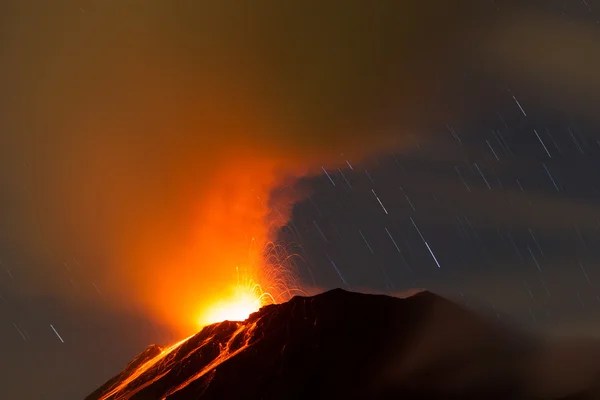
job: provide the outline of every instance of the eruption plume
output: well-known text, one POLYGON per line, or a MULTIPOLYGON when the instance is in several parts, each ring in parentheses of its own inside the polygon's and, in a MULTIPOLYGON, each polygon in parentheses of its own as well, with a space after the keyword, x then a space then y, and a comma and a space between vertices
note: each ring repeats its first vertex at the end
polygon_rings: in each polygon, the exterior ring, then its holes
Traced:
MULTIPOLYGON (((276 229, 286 223, 296 198, 272 198, 271 191, 297 177, 337 163, 335 153, 358 157, 399 143, 379 95, 388 85, 372 74, 389 54, 390 48, 372 49, 373 42, 390 41, 390 23, 363 42, 349 42, 365 22, 358 7, 332 26, 337 9, 332 2, 313 16, 314 7, 300 3, 287 7, 271 1, 266 8, 237 1, 233 8, 218 2, 124 2, 98 2, 82 11, 70 8, 67 1, 42 11, 24 2, 13 3, 12 17, 38 27, 35 32, 13 32, 5 47, 13 62, 3 68, 20 78, 5 85, 12 96, 10 120, 22 129, 3 142, 3 187, 9 188, 7 201, 14 212, 4 217, 16 228, 4 239, 22 254, 34 252, 38 265, 49 265, 45 278, 52 279, 52 266, 77 257, 87 277, 99 281, 117 302, 134 299, 158 319, 189 333, 198 318, 210 320, 210 306, 227 295, 249 297, 255 301, 284 300, 298 288, 281 267, 274 267, 263 252, 275 238, 276 229), (41 73, 25 66, 34 64, 41 67, 41 73), (373 53, 370 62, 363 50, 373 53), (314 31, 306 29, 314 22, 314 31)), ((373 18, 382 18, 387 10, 383 3, 369 10, 373 18)), ((407 70, 416 71, 424 60, 402 61, 407 70)))
POLYGON ((272 190, 298 177, 345 161, 337 156, 341 152, 354 160, 384 149, 401 147, 404 132, 420 134, 445 119, 449 78, 462 71, 459 61, 488 28, 474 1, 436 2, 383 0, 370 2, 306 1, 168 1, 146 0, 87 2, 60 0, 45 6, 21 0, 3 2, 1 13, 3 63, 0 68, 3 131, 0 140, 0 216, 4 261, 36 268, 33 274, 43 290, 69 296, 55 270, 67 260, 77 259, 82 280, 97 282, 117 305, 134 300, 160 320, 186 331, 228 290, 235 292, 239 276, 257 299, 286 297, 296 285, 269 269, 262 250, 275 240, 277 229, 286 223, 296 198, 273 198, 272 190))

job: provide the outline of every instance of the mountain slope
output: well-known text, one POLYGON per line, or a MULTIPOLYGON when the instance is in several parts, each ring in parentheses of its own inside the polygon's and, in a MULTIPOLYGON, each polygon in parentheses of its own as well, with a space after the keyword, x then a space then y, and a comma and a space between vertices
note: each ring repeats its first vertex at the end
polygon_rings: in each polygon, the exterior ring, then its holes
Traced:
MULTIPOLYGON (((516 399, 553 398, 544 384, 546 376, 532 374, 531 369, 545 352, 544 348, 533 338, 487 322, 455 304, 429 292, 421 292, 404 299, 380 295, 359 294, 337 289, 311 297, 295 297, 286 303, 264 307, 243 322, 224 322, 208 326, 192 337, 165 349, 152 346, 130 363, 124 371, 90 395, 86 400, 109 399, 252 399, 360 398, 449 399, 516 399)), ((584 395, 580 387, 564 387, 559 396, 584 395)))

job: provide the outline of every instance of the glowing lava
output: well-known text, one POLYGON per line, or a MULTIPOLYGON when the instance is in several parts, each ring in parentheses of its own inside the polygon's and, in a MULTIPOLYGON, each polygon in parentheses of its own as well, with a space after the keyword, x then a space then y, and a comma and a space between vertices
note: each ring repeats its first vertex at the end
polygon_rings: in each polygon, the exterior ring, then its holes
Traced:
POLYGON ((225 321, 225 320, 234 321, 244 321, 252 313, 256 311, 260 308, 260 303, 257 297, 242 288, 238 288, 235 295, 232 298, 221 301, 208 310, 206 316, 200 320, 201 325, 225 321))
POLYGON ((258 311, 263 305, 276 303, 272 295, 263 291, 260 285, 255 283, 251 280, 244 283, 238 282, 237 286, 232 287, 229 295, 217 301, 205 311, 199 319, 198 322, 201 327, 211 324, 226 321, 244 321, 254 312, 258 311))

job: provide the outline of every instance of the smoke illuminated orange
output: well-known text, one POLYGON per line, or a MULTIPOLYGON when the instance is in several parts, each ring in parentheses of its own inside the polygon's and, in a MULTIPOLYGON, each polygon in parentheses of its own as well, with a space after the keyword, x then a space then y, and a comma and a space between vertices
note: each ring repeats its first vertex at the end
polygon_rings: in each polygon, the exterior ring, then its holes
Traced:
POLYGON ((136 226, 138 247, 133 250, 130 246, 124 250, 135 262, 146 266, 139 276, 139 270, 131 269, 133 283, 130 290, 139 291, 138 298, 144 299, 148 308, 157 319, 174 327, 184 336, 198 331, 198 323, 203 325, 224 320, 242 320, 265 304, 288 299, 287 288, 293 286, 285 276, 283 269, 277 265, 268 265, 269 241, 281 224, 273 219, 268 201, 270 192, 277 184, 275 165, 270 159, 238 155, 232 150, 228 165, 222 161, 216 162, 209 176, 202 177, 198 185, 185 182, 174 190, 172 196, 177 198, 179 210, 167 210, 166 217, 158 214, 149 226, 136 226), (167 220, 175 211, 180 220, 175 222, 167 220), (165 225, 174 229, 156 229, 165 225))

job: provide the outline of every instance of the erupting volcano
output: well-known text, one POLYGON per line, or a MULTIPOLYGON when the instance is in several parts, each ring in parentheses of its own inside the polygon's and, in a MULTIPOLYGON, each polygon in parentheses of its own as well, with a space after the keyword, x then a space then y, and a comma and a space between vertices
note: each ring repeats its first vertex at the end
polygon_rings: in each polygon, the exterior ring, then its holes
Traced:
POLYGON ((266 296, 256 294, 254 288, 249 288, 241 286, 236 286, 233 291, 234 292, 232 296, 216 304, 206 312, 206 317, 200 318, 200 323, 214 323, 229 320, 237 321, 247 319, 251 313, 258 311, 263 302, 263 300, 266 296))
POLYGON ((200 328, 215 323, 226 321, 244 321, 253 313, 258 311, 261 307, 286 301, 295 295, 304 293, 293 275, 293 259, 296 254, 291 254, 285 246, 269 241, 260 251, 250 252, 248 258, 254 261, 250 269, 236 267, 236 283, 224 287, 218 297, 212 301, 203 301, 203 310, 200 314, 197 321, 200 328))
POLYGON ((123 371, 94 392, 85 400, 292 399, 322 398, 403 399, 594 399, 598 394, 600 347, 595 343, 571 354, 569 368, 559 364, 547 369, 548 356, 566 353, 554 344, 485 320, 455 304, 429 292, 421 292, 406 298, 361 294, 337 289, 311 297, 296 296, 285 303, 264 306, 244 321, 225 321, 204 327, 199 333, 166 348, 152 345, 127 365, 123 371))
POLYGON ((238 281, 236 285, 230 288, 226 295, 223 299, 208 307, 204 314, 199 318, 198 322, 201 327, 214 323, 225 321, 241 321, 245 320, 254 312, 258 311, 262 306, 275 303, 274 296, 267 292, 264 292, 260 284, 256 283, 252 280, 246 280, 246 282, 240 282, 239 275, 239 270, 237 267, 238 277, 238 281))

